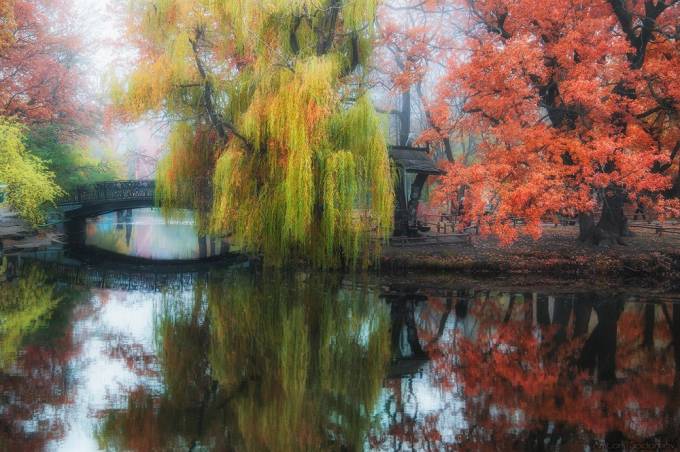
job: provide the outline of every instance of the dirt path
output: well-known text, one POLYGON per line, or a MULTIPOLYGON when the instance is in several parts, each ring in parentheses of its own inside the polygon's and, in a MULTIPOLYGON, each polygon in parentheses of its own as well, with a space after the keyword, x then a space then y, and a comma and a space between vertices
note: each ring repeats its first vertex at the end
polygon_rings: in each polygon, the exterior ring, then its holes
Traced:
POLYGON ((626 239, 626 246, 596 247, 582 244, 577 241, 577 227, 546 228, 542 238, 537 241, 524 237, 508 247, 501 247, 495 239, 475 236, 470 244, 464 243, 440 246, 426 245, 411 247, 391 247, 385 250, 381 263, 384 270, 436 270, 476 275, 531 274, 578 277, 583 276, 632 276, 637 277, 680 278, 680 238, 669 235, 659 236, 648 230, 635 231, 635 236, 626 239))

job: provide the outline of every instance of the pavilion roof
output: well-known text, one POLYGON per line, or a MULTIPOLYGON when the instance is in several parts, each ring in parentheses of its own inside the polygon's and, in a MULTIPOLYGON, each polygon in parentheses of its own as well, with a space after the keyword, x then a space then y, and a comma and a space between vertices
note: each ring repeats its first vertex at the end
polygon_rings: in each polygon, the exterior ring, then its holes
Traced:
POLYGON ((402 168, 405 172, 426 174, 431 175, 441 175, 445 173, 438 168, 427 153, 427 148, 422 148, 406 146, 389 146, 389 155, 396 165, 402 168))

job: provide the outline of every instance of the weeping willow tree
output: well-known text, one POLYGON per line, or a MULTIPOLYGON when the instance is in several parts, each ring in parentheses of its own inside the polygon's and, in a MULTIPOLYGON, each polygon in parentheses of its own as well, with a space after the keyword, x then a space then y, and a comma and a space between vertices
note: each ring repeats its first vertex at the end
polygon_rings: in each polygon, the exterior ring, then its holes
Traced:
POLYGON ((135 70, 124 83, 114 83, 113 96, 119 115, 132 121, 150 112, 162 112, 173 124, 168 154, 158 170, 158 196, 163 207, 190 206, 198 210, 201 230, 217 235, 228 235, 246 251, 263 254, 267 263, 275 266, 301 257, 319 267, 366 265, 380 252, 380 243, 391 232, 393 209, 393 187, 382 123, 366 94, 365 67, 369 55, 377 0, 131 0, 128 12, 130 40, 139 46, 141 58, 135 70))

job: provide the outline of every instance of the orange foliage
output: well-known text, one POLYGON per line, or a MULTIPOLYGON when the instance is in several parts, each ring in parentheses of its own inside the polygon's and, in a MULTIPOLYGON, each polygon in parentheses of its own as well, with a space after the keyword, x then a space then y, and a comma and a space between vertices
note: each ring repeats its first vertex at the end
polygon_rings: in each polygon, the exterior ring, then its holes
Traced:
POLYGON ((480 221, 482 232, 499 234, 506 243, 514 240, 519 233, 509 226, 511 217, 523 217, 527 224, 518 232, 539 236, 541 219, 558 214, 591 213, 609 189, 623 189, 630 199, 662 210, 664 215, 678 215, 678 202, 661 198, 671 185, 670 163, 680 154, 680 130, 678 124, 680 49, 676 27, 680 21, 680 3, 667 0, 644 2, 596 0, 553 2, 530 0, 450 0, 465 11, 458 17, 466 36, 466 55, 451 60, 430 110, 435 128, 424 135, 435 140, 444 133, 464 132, 480 138, 476 161, 469 166, 459 162, 448 164, 436 200, 443 201, 457 199, 460 187, 467 187, 464 204, 467 221, 480 221), (654 18, 647 29, 641 18, 654 18))
POLYGON ((27 123, 57 122, 68 125, 74 120, 86 120, 89 107, 78 92, 82 87, 83 78, 75 61, 81 45, 70 23, 69 0, 15 0, 7 2, 3 0, 0 10, 0 116, 14 116, 27 123))

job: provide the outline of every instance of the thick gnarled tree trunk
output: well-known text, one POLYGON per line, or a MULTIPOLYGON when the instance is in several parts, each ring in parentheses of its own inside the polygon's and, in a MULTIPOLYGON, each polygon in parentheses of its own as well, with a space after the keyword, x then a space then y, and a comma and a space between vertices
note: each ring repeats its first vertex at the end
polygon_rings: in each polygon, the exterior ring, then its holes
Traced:
POLYGON ((595 245, 625 245, 623 238, 632 235, 628 227, 628 221, 624 213, 624 206, 628 199, 624 189, 618 187, 612 187, 607 190, 603 201, 601 217, 596 224, 592 214, 587 214, 583 213, 579 215, 579 241, 595 245))

